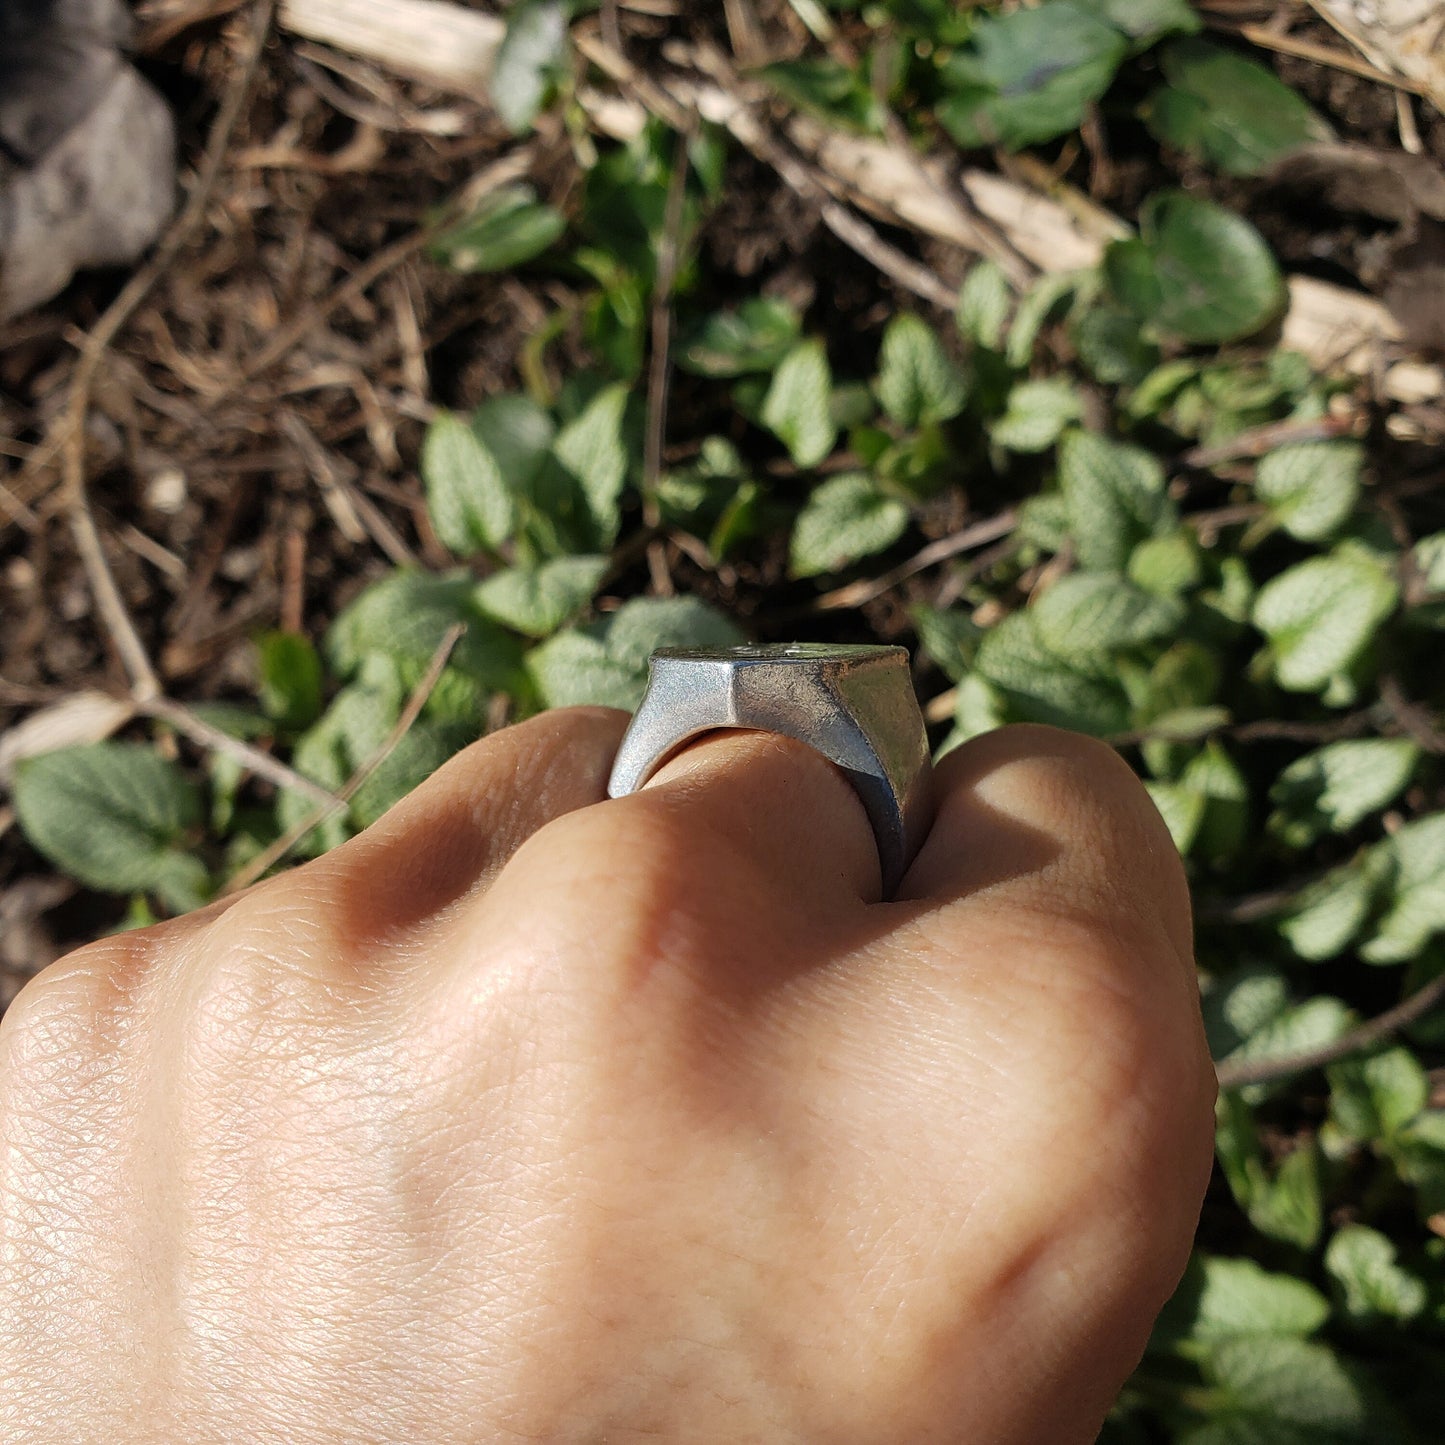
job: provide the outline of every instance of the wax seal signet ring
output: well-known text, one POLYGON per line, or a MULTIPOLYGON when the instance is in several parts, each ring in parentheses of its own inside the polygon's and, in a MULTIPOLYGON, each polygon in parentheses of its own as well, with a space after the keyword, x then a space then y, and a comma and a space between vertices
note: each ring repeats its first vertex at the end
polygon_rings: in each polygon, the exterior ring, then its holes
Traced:
POLYGON ((634 792, 671 756, 702 733, 732 727, 786 735, 816 750, 843 771, 862 802, 876 841, 885 898, 892 896, 931 824, 931 764, 924 723, 910 678, 907 649, 895 646, 798 643, 705 650, 663 648, 651 655, 649 685, 618 751, 607 790, 614 799, 634 792))

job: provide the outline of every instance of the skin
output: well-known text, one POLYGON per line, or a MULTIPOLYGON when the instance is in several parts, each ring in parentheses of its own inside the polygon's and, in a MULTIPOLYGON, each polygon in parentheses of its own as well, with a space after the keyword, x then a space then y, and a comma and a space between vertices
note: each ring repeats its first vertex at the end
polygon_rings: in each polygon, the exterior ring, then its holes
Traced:
POLYGON ((1069 1445, 1091 1441, 1185 1264, 1210 1165, 1214 1089, 1193 976, 1187 888, 1166 829, 1129 769, 1104 745, 1046 728, 1011 727, 966 744, 941 764, 934 830, 895 902, 880 903, 876 856, 861 806, 839 772, 798 743, 764 734, 715 734, 684 752, 633 798, 602 801, 624 714, 571 708, 505 730, 470 748, 348 846, 191 917, 82 948, 31 982, 0 1025, 0 1432, 7 1442, 474 1442, 793 1441, 819 1445, 1069 1445))

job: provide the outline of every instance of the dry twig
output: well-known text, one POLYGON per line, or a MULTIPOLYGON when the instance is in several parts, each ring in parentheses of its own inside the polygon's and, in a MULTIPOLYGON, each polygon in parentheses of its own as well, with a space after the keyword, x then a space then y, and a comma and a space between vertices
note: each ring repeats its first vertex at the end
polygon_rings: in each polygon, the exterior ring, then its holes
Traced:
POLYGON ((335 795, 325 794, 325 801, 254 858, 227 882, 221 891, 221 896, 235 893, 257 881, 272 867, 284 859, 302 839, 345 807, 400 743, 413 726, 438 683, 453 650, 466 628, 459 623, 450 627, 436 649, 423 676, 410 696, 397 721, 385 740, 362 764, 335 795))
POLYGON ((1277 1081, 1348 1058, 1389 1039, 1445 1003, 1445 973, 1395 1006, 1327 1044, 1292 1055, 1219 1064, 1216 1071, 1221 1090, 1234 1090, 1248 1085, 1277 1081))

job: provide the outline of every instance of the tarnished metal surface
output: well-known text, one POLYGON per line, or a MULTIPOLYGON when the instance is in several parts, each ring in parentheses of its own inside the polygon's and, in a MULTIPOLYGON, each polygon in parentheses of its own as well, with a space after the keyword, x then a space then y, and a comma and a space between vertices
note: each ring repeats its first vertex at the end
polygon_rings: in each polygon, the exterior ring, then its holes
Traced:
POLYGON ((652 655, 649 685, 618 752, 609 784, 609 796, 620 797, 637 790, 668 758, 701 733, 726 728, 755 729, 789 736, 815 749, 841 769, 862 800, 877 843, 885 898, 892 895, 931 823, 931 767, 924 723, 911 683, 907 650, 901 647, 799 643, 711 650, 662 649, 652 655))

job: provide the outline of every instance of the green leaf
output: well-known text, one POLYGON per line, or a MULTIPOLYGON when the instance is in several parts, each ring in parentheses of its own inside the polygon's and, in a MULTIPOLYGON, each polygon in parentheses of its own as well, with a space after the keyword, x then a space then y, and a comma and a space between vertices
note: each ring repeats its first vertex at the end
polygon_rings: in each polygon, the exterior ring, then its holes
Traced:
POLYGON ((639 598, 624 604, 601 629, 562 631, 527 654, 527 668, 546 706, 589 704, 635 709, 645 690, 649 658, 656 649, 669 646, 728 647, 745 640, 735 624, 695 597, 639 598))
POLYGON ((782 301, 766 297, 753 297, 734 310, 714 312, 680 349, 679 364, 685 370, 710 377, 729 377, 773 371, 796 344, 801 331, 801 320, 795 310, 782 301))
POLYGON ((800 343, 792 349, 777 368, 761 407, 761 421, 786 445, 795 465, 810 469, 826 458, 832 450, 837 430, 830 411, 832 376, 822 341, 811 340, 800 343))
POLYGON ((1260 590, 1253 607, 1253 623, 1270 640, 1276 682, 1288 691, 1319 692, 1353 665, 1370 642, 1382 621, 1395 609, 1397 585, 1377 559, 1362 550, 1341 546, 1329 555, 1311 558, 1283 572, 1260 590))
POLYGON ((1330 1303, 1317 1289, 1293 1276, 1267 1271, 1248 1258, 1228 1258, 1195 1253, 1179 1287, 1161 1317, 1158 1335, 1205 1344, 1244 1337, 1267 1336, 1303 1338, 1317 1330, 1330 1316, 1330 1303))
POLYGON ((1317 961, 1337 956, 1358 936, 1379 899, 1385 883, 1378 865, 1369 854, 1362 858, 1332 871, 1297 895, 1278 927, 1281 935, 1301 958, 1317 961))
POLYGON ((287 729, 305 728, 320 714, 322 703, 322 673, 320 659, 311 641, 301 634, 277 631, 264 634, 256 641, 260 671, 260 700, 266 714, 287 729))
POLYGON ((1135 41, 1146 42, 1169 32, 1192 33, 1200 28, 1202 21, 1187 0, 1075 0, 1075 5, 1111 24, 1135 41))
POLYGON ((550 451, 556 432, 555 424, 549 414, 528 397, 517 394, 505 394, 488 398, 471 416, 471 426, 481 445, 492 459, 508 492, 519 498, 527 496, 550 451))
POLYGON ((1376 929, 1375 936, 1361 947, 1361 956, 1372 963, 1395 963, 1415 958, 1435 935, 1445 931, 1445 812, 1428 815, 1404 825, 1380 847, 1381 853, 1393 866, 1393 896, 1376 929))
POLYGON ((1345 1138, 1361 1142, 1390 1138, 1413 1122, 1426 1107, 1430 1092, 1429 1076, 1407 1048, 1396 1046, 1365 1058, 1348 1059, 1328 1066, 1327 1073, 1330 1085, 1330 1121, 1345 1138))
POLYGON ((513 269, 547 251, 566 231, 566 220, 552 207, 538 202, 534 188, 522 182, 491 191, 469 216, 433 240, 428 251, 435 260, 462 274, 494 273, 513 269))
POLYGON ((45 753, 16 763, 12 783, 16 816, 29 842, 59 869, 92 888, 115 893, 153 892, 175 909, 191 908, 203 900, 209 879, 202 860, 182 850, 186 834, 202 822, 200 793, 175 764, 168 762, 147 746, 109 741, 45 753))
POLYGON ((881 132, 882 120, 878 102, 867 80, 855 70, 830 57, 806 57, 767 65, 757 72, 758 76, 794 104, 832 124, 857 132, 876 134, 881 132))
POLYGON ((1099 657, 1171 634, 1179 627, 1184 609, 1174 601, 1146 593, 1115 572, 1072 573, 1050 586, 1032 606, 1038 637, 1048 649, 1065 656, 1099 657))
POLYGON ((1239 769, 1219 742, 1211 740, 1186 766, 1180 780, 1181 784, 1204 798, 1206 805, 1197 840, 1198 849, 1203 856, 1215 863, 1229 861, 1241 848, 1247 834, 1249 817, 1249 791, 1247 783, 1239 769))
POLYGON ((1305 1249, 1313 1248, 1323 1226, 1323 1213, 1318 1150, 1311 1140, 1287 1153, 1273 1174, 1266 1168, 1256 1126, 1248 1103, 1237 1090, 1220 1095, 1217 1108, 1216 1152, 1223 1171, 1233 1194, 1257 1230, 1273 1239, 1283 1240, 1305 1249))
POLYGON ((1159 365, 1160 352, 1157 346, 1141 334, 1139 319, 1127 311, 1107 302, 1086 309, 1072 324, 1072 337, 1081 362, 1095 380, 1107 385, 1137 385, 1159 365))
POLYGON ((610 547, 620 527, 620 497, 628 474, 629 454, 622 428, 630 390, 621 383, 602 388, 575 419, 557 434, 552 453, 581 488, 599 541, 610 547))
POLYGON ((1229 175, 1261 175, 1279 158, 1300 146, 1330 138, 1331 131, 1309 106, 1268 68, 1232 50, 1204 40, 1186 39, 1172 42, 1161 49, 1159 61, 1169 86, 1155 92, 1145 110, 1146 121, 1157 139, 1201 157, 1229 175))
POLYGON ((496 56, 488 88, 489 101, 505 124, 517 135, 530 130, 542 104, 553 75, 562 68, 567 52, 567 10, 561 0, 519 0, 508 13, 506 29, 496 56))
POLYGON ((1325 995, 1317 995, 1297 1004, 1287 1005, 1266 1022, 1251 1030, 1247 1038, 1224 1057, 1232 1065, 1261 1060, 1286 1058, 1305 1053, 1332 1042, 1344 1035, 1355 1022, 1355 1014, 1338 999, 1325 995))
POLYGON ((1047 140, 1078 127, 1089 104, 1104 94, 1129 47, 1123 34, 1066 0, 1048 0, 1037 8, 981 17, 975 24, 973 50, 959 50, 943 70, 944 98, 935 108, 936 116, 960 147, 1000 145, 1010 150, 1047 140))
POLYGON ((1013 293, 1006 275, 994 261, 981 260, 970 268, 960 289, 955 314, 956 323, 961 334, 975 345, 993 351, 1000 350, 1013 300, 1013 293))
POLYGON ((535 638, 547 637, 590 601, 610 563, 606 556, 579 555, 554 559, 535 567, 518 567, 499 572, 480 583, 475 592, 476 605, 482 614, 516 631, 535 638))
POLYGON ((1256 493, 1284 528, 1299 540, 1313 542, 1325 540, 1334 535, 1349 517, 1358 497, 1363 451, 1358 444, 1346 441, 1305 442, 1282 447, 1264 457, 1257 466, 1256 493))
POLYGON ((1063 436, 1059 457, 1059 479, 1067 510, 1069 526, 1080 565, 1091 570, 1120 571, 1127 565, 1131 551, 1141 540, 1173 531, 1178 522, 1177 508, 1167 494, 1164 470, 1156 458, 1144 450, 1083 431, 1072 431, 1063 436))
POLYGON ((1182 528, 1176 531, 1141 541, 1131 550, 1127 571, 1130 580, 1146 591, 1157 596, 1174 598, 1196 586, 1203 577, 1198 544, 1191 529, 1182 528))
POLYGON ((1370 1411, 1361 1388, 1333 1351, 1318 1343, 1293 1338, 1253 1336, 1220 1340, 1208 1351, 1203 1362, 1204 1375, 1220 1394, 1214 1411, 1223 1419, 1260 1427, 1264 1433, 1226 1433, 1216 1438, 1251 1445, 1308 1445, 1337 1445, 1337 1441, 1369 1441, 1370 1411), (1289 1433, 1293 1426, 1305 1430, 1308 1434, 1289 1433))
POLYGON ((1041 722, 1102 736, 1122 731, 1127 725, 1127 701, 1115 682, 1080 670, 1070 660, 1050 650, 1039 635, 1033 611, 1010 614, 982 636, 976 659, 976 670, 1007 698, 1012 719, 1041 722))
POLYGON ((1425 1309, 1429 1298, 1426 1283, 1399 1265, 1396 1246, 1387 1236, 1362 1224, 1349 1224, 1337 1231, 1324 1252, 1324 1266, 1339 1288, 1345 1314, 1359 1324, 1385 1318, 1402 1321, 1416 1319, 1425 1309))
POLYGON ((990 425, 990 436, 995 445, 1020 453, 1042 452, 1052 447, 1069 424, 1082 420, 1084 413, 1083 400, 1074 383, 1065 376, 1020 382, 1010 390, 1005 413, 990 425))
MULTIPOLYGON (((357 827, 368 828, 397 802, 422 783, 445 762, 476 736, 476 729, 456 723, 438 723, 422 719, 413 724, 357 791, 351 801, 349 812, 357 827)), ((369 760, 365 757, 354 757, 352 770, 369 760)))
POLYGON ((1151 196, 1140 211, 1140 237, 1112 242, 1104 256, 1104 276, 1114 298, 1139 318, 1156 338, 1195 344, 1224 343, 1253 334, 1279 313, 1286 301, 1285 285, 1268 246, 1248 222, 1231 212, 1180 191, 1167 191, 1151 196))
POLYGON ((1064 303, 1076 300, 1080 292, 1090 292, 1096 286, 1096 271, 1056 271, 1041 275, 1021 296, 1010 328, 1005 350, 1005 359, 1009 366, 1020 369, 1029 365, 1040 331, 1064 309, 1064 303))
POLYGON ((662 647, 724 648, 741 644, 747 640, 736 624, 700 599, 692 596, 679 596, 670 598, 635 598, 624 604, 611 618, 607 633, 607 646, 612 656, 634 667, 643 679, 651 653, 662 647))
POLYGON ((494 550, 509 538, 515 524, 515 505, 497 463, 473 429, 450 412, 440 411, 428 429, 421 453, 421 471, 426 490, 429 515, 439 540, 457 555, 468 556, 482 549, 494 550))
POLYGON ((876 392, 885 412, 900 427, 909 430, 949 420, 962 410, 967 397, 964 379, 931 327, 917 316, 902 313, 889 324, 882 341, 876 392))
POLYGON ((1407 786, 1420 758, 1420 750, 1410 739, 1366 739, 1334 743, 1307 754, 1287 766, 1269 792, 1276 809, 1268 823, 1269 832, 1293 849, 1305 849, 1326 832, 1347 833, 1367 817, 1388 804, 1407 786))
POLYGON ((909 611, 918 636, 920 648, 952 682, 960 682, 968 672, 982 632, 966 610, 955 609, 945 611, 918 604, 909 611))
POLYGON ((1146 780, 1144 786, 1165 824, 1177 851, 1183 856, 1187 856, 1194 846, 1204 819, 1208 801, 1202 793, 1179 782, 1146 780))
POLYGON ((602 640, 576 630, 567 630, 558 633, 527 654, 526 667, 545 706, 596 705, 635 709, 645 687, 645 674, 639 678, 636 668, 612 657, 602 640))
POLYGON ((884 495, 866 474, 853 472, 834 477, 815 487, 798 516, 790 544, 790 573, 801 578, 837 572, 861 558, 887 548, 901 536, 909 524, 909 510, 902 501, 884 495))

